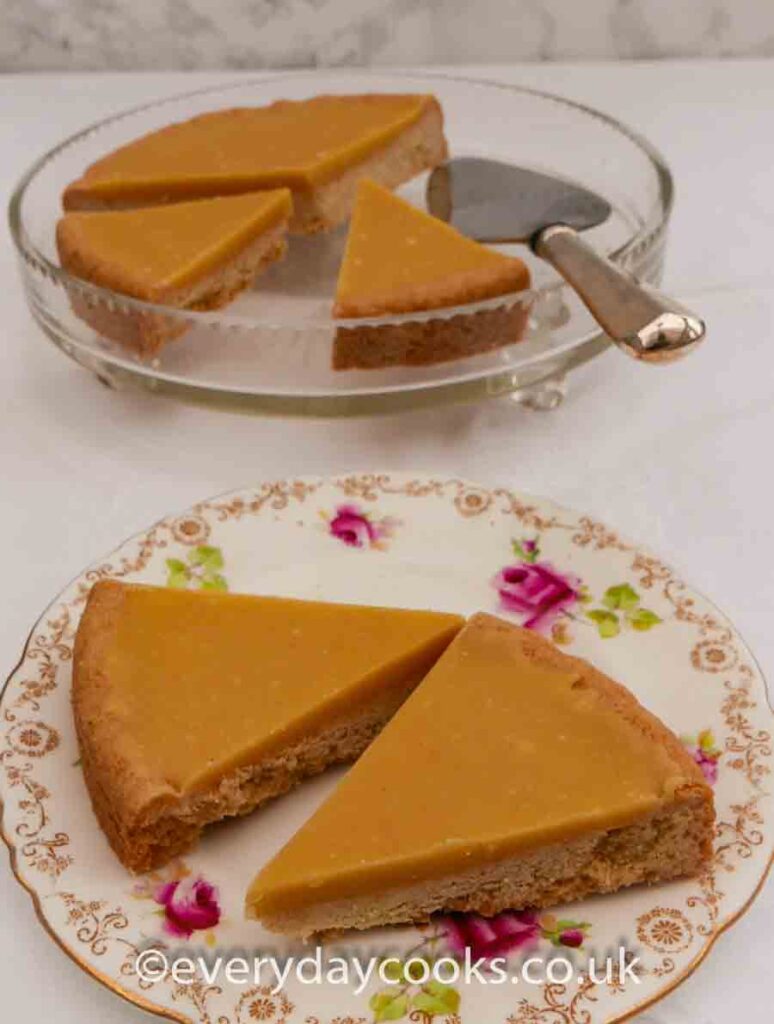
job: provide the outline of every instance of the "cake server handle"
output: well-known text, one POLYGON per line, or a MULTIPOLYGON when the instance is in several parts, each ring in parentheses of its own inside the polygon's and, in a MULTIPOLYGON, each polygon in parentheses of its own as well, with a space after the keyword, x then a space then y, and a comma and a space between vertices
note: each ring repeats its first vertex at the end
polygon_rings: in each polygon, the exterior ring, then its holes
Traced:
POLYGON ((571 227, 559 223, 542 229, 532 237, 531 246, 536 255, 550 263, 574 289, 602 328, 618 347, 635 359, 650 363, 664 363, 674 361, 695 349, 704 339, 706 330, 704 321, 679 303, 643 283, 602 256, 571 227))

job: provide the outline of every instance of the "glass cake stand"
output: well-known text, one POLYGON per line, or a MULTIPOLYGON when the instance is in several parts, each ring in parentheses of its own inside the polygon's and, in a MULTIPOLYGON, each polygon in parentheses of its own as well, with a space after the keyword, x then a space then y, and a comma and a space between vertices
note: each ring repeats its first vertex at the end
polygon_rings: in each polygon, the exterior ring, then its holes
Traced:
MULTIPOLYGON (((433 74, 389 74, 361 71, 312 72, 255 77, 226 86, 176 96, 111 117, 69 138, 39 159, 23 176, 10 200, 9 215, 27 301, 37 324, 60 349, 115 389, 138 388, 224 408, 291 415, 343 415, 385 411, 510 393, 532 405, 549 408, 562 399, 564 374, 602 352, 610 344, 578 299, 556 273, 521 246, 499 246, 529 262, 534 282, 530 292, 423 315, 441 318, 465 315, 504 301, 530 304, 530 323, 526 340, 490 353, 430 366, 340 372, 331 369, 331 348, 337 325, 330 310, 346 227, 322 236, 291 238, 289 256, 259 278, 254 287, 221 312, 184 312, 135 300, 79 281, 60 269, 56 253, 55 230, 63 188, 97 158, 124 143, 164 125, 222 107, 266 104, 281 98, 299 99, 322 93, 434 92, 443 106, 451 154, 489 157, 568 178, 606 197, 614 212, 607 222, 586 233, 591 242, 618 263, 654 285, 660 280, 673 193, 672 177, 660 154, 645 140, 615 120, 595 110, 546 93, 491 82, 433 74), (145 363, 99 335, 73 313, 70 300, 73 293, 109 309, 164 318, 181 337, 167 346, 153 363, 145 363)), ((409 199, 424 206, 426 175, 399 190, 409 199)), ((395 323, 422 314, 373 322, 395 323)))

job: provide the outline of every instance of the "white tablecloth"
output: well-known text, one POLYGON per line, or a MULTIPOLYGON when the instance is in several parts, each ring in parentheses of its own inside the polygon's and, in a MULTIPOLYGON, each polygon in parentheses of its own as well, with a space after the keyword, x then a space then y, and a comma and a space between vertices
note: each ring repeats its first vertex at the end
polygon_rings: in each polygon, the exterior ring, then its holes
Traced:
MULTIPOLYGON (((587 65, 464 69, 468 73, 550 89, 601 107, 643 131, 665 152, 677 176, 678 202, 671 236, 667 283, 707 315, 712 340, 692 359, 667 369, 641 367, 612 351, 573 376, 565 403, 553 413, 528 412, 508 400, 354 421, 296 421, 227 415, 137 394, 113 394, 53 349, 32 324, 24 306, 9 241, 0 248, 0 294, 4 297, 0 337, 0 539, 5 598, 0 622, 0 657, 9 671, 35 618, 60 588, 86 564, 160 516, 214 492, 268 478, 374 469, 416 469, 511 485, 584 509, 657 550, 732 617, 770 676, 774 676, 774 532, 772 528, 774 423, 774 273, 770 261, 774 224, 774 132, 774 61, 587 65)), ((234 79, 234 75, 0 76, 0 193, 7 193, 26 164, 61 137, 114 110, 178 90, 234 79)), ((28 898, 5 868, 0 868, 0 1021, 75 1024, 94 1019, 110 1024, 139 1019, 139 1013, 95 985, 62 955, 37 924, 28 898)), ((769 885, 746 917, 718 943, 705 967, 639 1020, 699 1024, 769 1019, 774 885, 769 885)))

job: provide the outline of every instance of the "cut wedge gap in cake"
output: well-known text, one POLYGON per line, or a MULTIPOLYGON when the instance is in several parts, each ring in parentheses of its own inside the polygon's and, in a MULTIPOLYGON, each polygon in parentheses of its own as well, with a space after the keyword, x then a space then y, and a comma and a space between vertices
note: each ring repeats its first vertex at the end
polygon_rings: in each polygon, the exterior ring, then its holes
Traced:
POLYGON ((267 106, 216 110, 165 127, 125 145, 92 164, 79 179, 68 186, 63 197, 64 209, 114 209, 285 187, 293 191, 294 209, 290 230, 294 233, 311 233, 327 229, 349 218, 358 181, 366 175, 391 188, 444 161, 447 152, 440 104, 431 94, 373 94, 367 95, 324 95, 302 100, 280 100, 267 106))
POLYGON ((145 358, 154 357, 165 344, 185 332, 190 324, 182 316, 122 306, 120 295, 182 310, 205 311, 222 307, 251 285, 260 272, 285 254, 287 226, 292 210, 291 193, 283 189, 123 211, 66 213, 58 222, 56 241, 62 268, 78 278, 119 294, 113 299, 101 298, 73 285, 69 292, 74 312, 102 335, 116 341, 145 358))
POLYGON ((121 862, 136 872, 156 868, 191 847, 205 826, 228 816, 242 815, 328 766, 355 760, 429 670, 461 627, 464 620, 452 614, 154 587, 103 580, 93 587, 76 636, 73 673, 73 706, 84 774, 98 820, 121 862))
POLYGON ((334 342, 333 365, 336 370, 375 369, 400 365, 426 365, 487 352, 522 339, 529 311, 524 296, 513 298, 530 287, 529 269, 520 259, 503 254, 463 236, 454 228, 392 193, 374 181, 365 180, 360 183, 337 286, 334 316, 341 320, 353 319, 352 325, 339 325, 334 342), (403 317, 400 323, 356 323, 357 320, 430 312, 506 296, 501 304, 468 313, 414 319, 403 317))
POLYGON ((461 911, 492 915, 506 909, 549 906, 639 883, 652 883, 699 873, 711 855, 714 814, 712 792, 681 742, 626 689, 583 661, 564 654, 541 636, 481 613, 471 619, 426 678, 322 806, 256 877, 247 895, 246 911, 271 930, 300 937, 385 925, 423 922, 436 912, 461 911))

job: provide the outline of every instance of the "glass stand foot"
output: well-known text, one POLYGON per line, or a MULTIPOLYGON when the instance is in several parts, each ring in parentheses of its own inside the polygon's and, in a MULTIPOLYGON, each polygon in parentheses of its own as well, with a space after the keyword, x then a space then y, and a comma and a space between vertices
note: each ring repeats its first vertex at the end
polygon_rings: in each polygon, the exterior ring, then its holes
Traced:
POLYGON ((567 393, 567 374, 561 373, 523 388, 513 393, 512 400, 524 407, 534 411, 549 411, 557 408, 563 401, 567 393))

